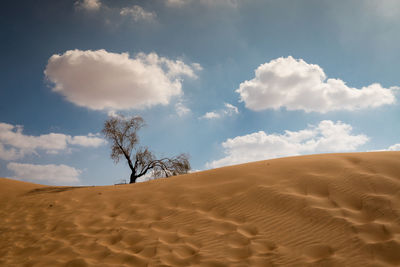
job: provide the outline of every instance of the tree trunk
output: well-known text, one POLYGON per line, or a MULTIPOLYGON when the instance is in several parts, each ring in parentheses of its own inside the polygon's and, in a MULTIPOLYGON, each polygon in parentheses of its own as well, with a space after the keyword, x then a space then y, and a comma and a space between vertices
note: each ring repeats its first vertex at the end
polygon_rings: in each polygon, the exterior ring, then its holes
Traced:
POLYGON ((137 178, 137 177, 133 171, 130 176, 130 183, 135 183, 137 178))

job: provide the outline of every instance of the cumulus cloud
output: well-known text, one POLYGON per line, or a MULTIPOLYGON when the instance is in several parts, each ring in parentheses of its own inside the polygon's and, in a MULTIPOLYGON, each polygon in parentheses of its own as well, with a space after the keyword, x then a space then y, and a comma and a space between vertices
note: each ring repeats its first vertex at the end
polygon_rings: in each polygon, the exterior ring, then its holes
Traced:
POLYGON ((242 136, 239 136, 232 139, 227 139, 222 145, 226 156, 220 159, 207 164, 207 168, 212 168, 260 160, 289 156, 314 153, 331 152, 342 152, 353 151, 368 141, 368 137, 362 134, 356 135, 352 134, 352 126, 339 121, 335 123, 329 120, 325 120, 320 122, 317 126, 310 125, 305 129, 298 131, 287 131, 283 134, 271 134, 261 131, 242 136))
POLYGON ((221 117, 222 116, 218 113, 213 111, 212 112, 208 112, 206 113, 201 117, 199 118, 208 119, 216 119, 221 117))
POLYGON ((392 145, 389 147, 389 148, 381 150, 382 151, 400 151, 400 143, 392 145))
POLYGON ((399 151, 400 149, 400 144, 395 144, 391 146, 387 149, 390 151, 399 151))
POLYGON ((100 8, 102 4, 101 4, 100 0, 84 0, 80 1, 76 1, 75 3, 75 6, 80 9, 82 9, 90 11, 98 11, 100 8))
POLYGON ((107 113, 108 116, 114 118, 123 118, 123 116, 119 114, 114 110, 109 110, 107 113))
POLYGON ((85 136, 73 136, 57 133, 52 133, 36 136, 32 136, 23 134, 23 127, 18 125, 15 126, 7 123, 0 123, 0 159, 7 160, 13 160, 22 158, 26 155, 31 154, 37 154, 39 149, 48 153, 53 154, 68 149, 69 145, 88 147, 98 147, 106 142, 101 138, 96 135, 92 134, 85 136))
POLYGON ((303 110, 307 112, 319 112, 323 113, 336 110, 353 110, 365 108, 373 108, 388 104, 392 104, 396 101, 394 93, 399 87, 384 88, 377 83, 358 89, 347 86, 344 81, 337 79, 327 79, 323 69, 317 65, 307 63, 301 59, 297 60, 290 56, 286 58, 279 58, 259 66, 255 71, 255 77, 251 80, 241 83, 236 92, 240 94, 240 99, 244 102, 246 107, 252 110, 258 111, 266 109, 277 109, 284 107, 288 110, 303 110))
POLYGON ((186 65, 182 60, 171 60, 153 53, 148 54, 140 53, 133 58, 127 53, 113 53, 102 50, 91 51, 70 50, 61 55, 53 55, 49 60, 45 72, 46 77, 54 84, 53 91, 61 94, 69 101, 77 105, 95 110, 111 110, 140 109, 159 104, 168 105, 172 97, 182 95, 182 77, 197 78, 196 72, 202 68, 199 64, 186 65))
POLYGON ((12 160, 19 159, 17 158, 21 158, 25 155, 22 152, 14 148, 6 148, 0 141, 0 159, 7 160, 7 161, 12 160))
POLYGON ((69 144, 81 146, 86 147, 98 147, 106 142, 105 141, 105 140, 101 138, 97 137, 99 136, 91 133, 90 133, 86 136, 72 136, 74 137, 68 136, 67 139, 67 143, 69 144))
POLYGON ((142 8, 141 6, 135 5, 131 7, 125 7, 121 9, 120 14, 120 15, 125 16, 130 16, 135 22, 142 20, 147 21, 151 21, 155 20, 156 16, 156 13, 147 11, 142 8))
POLYGON ((76 184, 80 182, 79 177, 81 170, 62 164, 60 165, 48 164, 50 165, 42 165, 19 163, 12 162, 7 164, 7 168, 11 171, 14 172, 14 176, 12 178, 20 180, 38 183, 43 183, 55 185, 59 185, 76 184))
POLYGON ((233 105, 228 103, 224 103, 224 109, 222 109, 218 111, 213 111, 205 113, 204 115, 199 118, 202 119, 216 119, 221 118, 225 116, 232 116, 236 114, 239 114, 239 111, 237 107, 233 105))

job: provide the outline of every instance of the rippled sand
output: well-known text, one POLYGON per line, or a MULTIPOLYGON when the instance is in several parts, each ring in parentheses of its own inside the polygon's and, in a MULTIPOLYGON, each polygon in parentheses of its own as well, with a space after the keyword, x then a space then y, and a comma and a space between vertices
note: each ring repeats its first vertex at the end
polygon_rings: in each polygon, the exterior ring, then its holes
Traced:
POLYGON ((296 157, 257 162, 212 170, 139 184, 98 187, 50 187, 0 178, 0 266, 396 266, 400 265, 400 152, 377 152, 372 153, 332 154, 296 157))

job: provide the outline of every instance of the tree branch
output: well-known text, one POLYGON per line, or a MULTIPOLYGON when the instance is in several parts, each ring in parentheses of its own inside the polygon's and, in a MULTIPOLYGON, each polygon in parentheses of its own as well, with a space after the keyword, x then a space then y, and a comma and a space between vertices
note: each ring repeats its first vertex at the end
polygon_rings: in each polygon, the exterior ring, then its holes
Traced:
POLYGON ((132 172, 135 172, 135 170, 133 166, 132 162, 129 156, 123 148, 117 141, 116 143, 119 148, 120 148, 123 153, 123 154, 128 162, 128 164, 132 172))
POLYGON ((142 169, 141 173, 137 176, 139 177, 145 175, 148 171, 154 168, 153 164, 152 163, 151 161, 144 169, 142 169))
POLYGON ((102 132, 108 139, 112 141, 111 152, 111 157, 117 164, 121 157, 126 159, 131 170, 131 183, 135 182, 137 178, 146 174, 150 171, 153 173, 154 177, 168 177, 174 175, 187 173, 190 168, 189 157, 185 153, 172 158, 168 158, 156 159, 152 152, 146 147, 137 148, 138 138, 137 133, 140 128, 144 126, 143 118, 139 117, 123 118, 109 118, 104 124, 102 132))

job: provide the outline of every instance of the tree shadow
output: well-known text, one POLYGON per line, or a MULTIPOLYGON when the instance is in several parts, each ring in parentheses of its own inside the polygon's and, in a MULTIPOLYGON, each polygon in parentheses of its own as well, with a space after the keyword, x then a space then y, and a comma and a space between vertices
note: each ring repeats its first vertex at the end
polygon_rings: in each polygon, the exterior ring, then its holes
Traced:
POLYGON ((86 188, 88 186, 82 186, 70 187, 64 186, 66 187, 50 187, 38 188, 31 190, 26 193, 26 195, 32 195, 50 193, 59 193, 61 192, 73 190, 82 188, 86 188))

